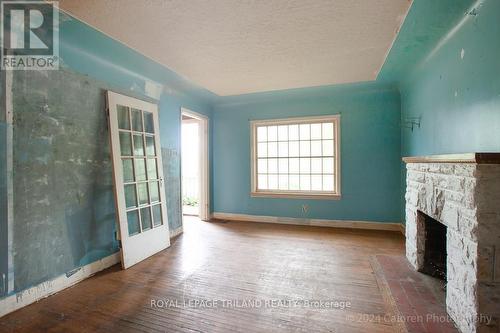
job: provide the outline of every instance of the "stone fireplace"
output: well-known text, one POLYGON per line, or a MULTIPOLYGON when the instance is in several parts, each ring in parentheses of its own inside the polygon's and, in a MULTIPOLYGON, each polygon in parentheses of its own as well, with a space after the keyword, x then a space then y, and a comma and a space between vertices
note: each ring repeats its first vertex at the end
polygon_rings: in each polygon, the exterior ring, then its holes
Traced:
POLYGON ((407 167, 406 208, 406 256, 415 269, 446 279, 446 310, 461 332, 500 332, 500 153, 474 153, 468 154, 404 158, 407 167))

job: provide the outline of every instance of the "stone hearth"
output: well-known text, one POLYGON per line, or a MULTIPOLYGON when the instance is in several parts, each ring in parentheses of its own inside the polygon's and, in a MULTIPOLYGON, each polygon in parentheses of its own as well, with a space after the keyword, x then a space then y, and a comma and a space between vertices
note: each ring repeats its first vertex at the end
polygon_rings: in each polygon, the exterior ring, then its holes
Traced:
POLYGON ((500 332, 500 154, 486 153, 404 158, 407 165, 406 212, 406 255, 411 264, 418 270, 423 269, 425 246, 425 227, 424 214, 446 225, 447 275, 446 304, 448 313, 461 332, 500 332))

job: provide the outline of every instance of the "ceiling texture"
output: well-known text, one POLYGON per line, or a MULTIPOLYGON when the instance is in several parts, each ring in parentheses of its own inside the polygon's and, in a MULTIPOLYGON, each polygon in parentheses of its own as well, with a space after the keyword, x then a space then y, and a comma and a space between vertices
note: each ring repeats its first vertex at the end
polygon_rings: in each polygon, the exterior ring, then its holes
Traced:
POLYGON ((381 68, 407 12, 412 0, 175 0, 59 0, 59 7, 74 16, 172 70, 196 84, 221 96, 374 80, 381 68))

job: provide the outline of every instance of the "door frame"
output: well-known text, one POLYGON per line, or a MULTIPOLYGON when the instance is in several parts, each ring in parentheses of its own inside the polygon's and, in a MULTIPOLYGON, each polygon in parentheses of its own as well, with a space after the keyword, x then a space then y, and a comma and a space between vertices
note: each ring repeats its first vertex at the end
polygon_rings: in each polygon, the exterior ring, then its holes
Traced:
POLYGON ((210 189, 209 166, 209 118, 206 116, 183 107, 181 107, 180 118, 180 154, 181 166, 180 170, 181 182, 180 190, 181 202, 181 218, 182 216, 182 198, 183 194, 182 187, 182 135, 182 116, 185 115, 196 120, 199 125, 199 150, 200 154, 199 163, 199 191, 200 195, 199 212, 199 218, 204 221, 210 220, 210 189))

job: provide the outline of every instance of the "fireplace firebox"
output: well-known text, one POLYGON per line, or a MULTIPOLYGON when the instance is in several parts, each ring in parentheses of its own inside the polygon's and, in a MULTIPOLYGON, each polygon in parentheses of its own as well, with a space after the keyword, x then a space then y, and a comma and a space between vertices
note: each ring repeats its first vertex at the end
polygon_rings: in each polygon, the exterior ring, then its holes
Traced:
POLYGON ((447 227, 435 219, 419 211, 418 212, 418 218, 423 220, 424 230, 425 233, 424 258, 423 266, 420 270, 421 272, 439 279, 446 281, 446 268, 447 262, 446 241, 447 227))

